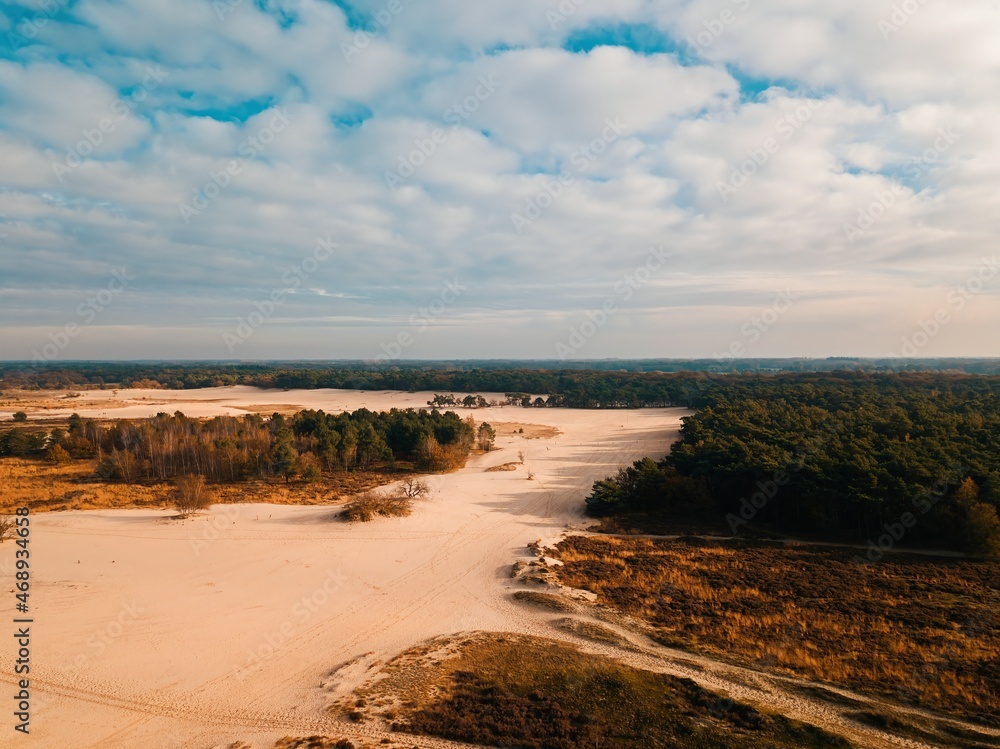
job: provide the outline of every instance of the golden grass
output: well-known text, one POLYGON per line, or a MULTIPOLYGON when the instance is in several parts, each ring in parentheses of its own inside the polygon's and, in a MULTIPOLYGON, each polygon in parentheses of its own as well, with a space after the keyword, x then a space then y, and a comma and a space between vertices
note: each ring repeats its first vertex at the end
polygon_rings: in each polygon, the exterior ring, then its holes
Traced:
POLYGON ((395 731, 435 736, 487 746, 513 746, 537 749, 591 749, 596 746, 620 749, 748 749, 765 746, 775 749, 815 747, 851 747, 847 741, 809 726, 739 704, 702 689, 692 681, 630 667, 604 657, 586 654, 567 644, 519 635, 475 633, 458 637, 439 639, 408 651, 387 664, 375 678, 339 709, 356 722, 379 718, 392 721, 395 731))
POLYGON ((560 543, 557 555, 565 564, 554 569, 563 584, 596 592, 599 601, 652 624, 663 643, 892 698, 1000 726, 1000 566, 998 562, 903 556, 867 568, 854 564, 852 551, 821 547, 789 547, 778 544, 600 538, 573 536, 560 543))
POLYGON ((553 426, 516 422, 489 422, 496 431, 497 436, 520 437, 527 439, 546 439, 553 438, 563 433, 560 430, 553 426))
MULTIPOLYGON (((0 496, 0 514, 9 514, 18 507, 28 506, 35 512, 78 510, 143 508, 169 508, 173 506, 173 485, 168 483, 128 484, 104 481, 95 476, 96 460, 80 460, 55 466, 44 461, 4 457, 0 462, 0 485, 5 489, 0 496)), ((373 471, 354 471, 326 475, 315 483, 294 482, 286 484, 281 479, 252 481, 229 485, 210 485, 217 503, 264 503, 288 505, 315 505, 339 502, 350 496, 390 482, 405 474, 373 471)))

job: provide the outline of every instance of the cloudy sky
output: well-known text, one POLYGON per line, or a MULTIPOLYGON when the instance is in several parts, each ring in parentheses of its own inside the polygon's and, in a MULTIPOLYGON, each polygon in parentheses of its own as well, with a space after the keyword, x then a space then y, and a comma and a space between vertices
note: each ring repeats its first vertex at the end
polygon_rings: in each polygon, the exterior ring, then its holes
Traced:
POLYGON ((552 358, 869 355, 1000 355, 997 244, 1000 233, 1000 3, 995 0, 840 0, 836 3, 766 0, 24 0, 0 5, 0 359, 174 358, 552 358))

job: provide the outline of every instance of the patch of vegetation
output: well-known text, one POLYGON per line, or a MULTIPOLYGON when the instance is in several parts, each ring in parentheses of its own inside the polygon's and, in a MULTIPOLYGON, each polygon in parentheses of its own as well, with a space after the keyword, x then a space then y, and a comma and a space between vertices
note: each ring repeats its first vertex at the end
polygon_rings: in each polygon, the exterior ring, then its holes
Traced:
MULTIPOLYGON (((5 489, 0 495, 0 514, 13 512, 16 507, 28 506, 33 513, 72 510, 144 508, 174 508, 173 484, 166 482, 125 483, 101 478, 95 475, 97 460, 76 460, 66 463, 9 458, 0 461, 0 485, 5 489)), ((260 503, 286 505, 329 505, 340 502, 342 497, 349 497, 400 479, 412 471, 412 467, 400 463, 366 470, 343 471, 324 475, 323 481, 313 483, 298 481, 287 483, 278 478, 257 479, 228 484, 212 484, 213 504, 242 503, 260 503)))
POLYGON ((554 623, 557 627, 590 640, 627 648, 630 642, 613 630, 597 623, 571 618, 564 618, 554 623))
POLYGON ((561 596, 534 591, 527 591, 523 590, 514 593, 512 597, 516 600, 520 602, 554 611, 565 612, 572 612, 576 610, 576 606, 561 596))
POLYGON ((903 718, 869 710, 861 710, 854 712, 847 712, 845 716, 859 723, 900 736, 947 749, 986 749, 1000 746, 1000 739, 976 732, 962 730, 946 724, 938 727, 929 721, 909 716, 903 718))
POLYGON ((512 635, 477 636, 461 645, 456 654, 440 663, 432 696, 403 711, 394 724, 394 730, 492 746, 516 746, 525 749, 592 749, 596 746, 620 749, 737 749, 766 746, 775 749, 818 747, 851 747, 850 743, 825 731, 725 699, 698 686, 692 681, 632 668, 552 641, 512 635))
POLYGON ((405 517, 411 515, 413 499, 402 492, 383 493, 376 491, 367 491, 354 498, 342 513, 341 517, 348 522, 369 522, 378 517, 405 517))
POLYGON ((274 749, 355 749, 355 744, 348 740, 344 739, 336 740, 321 736, 310 736, 312 737, 300 738, 285 737, 276 742, 274 749))
POLYGON ((181 516, 186 517, 193 513, 208 508, 213 500, 213 493, 206 485, 203 475, 188 475, 180 477, 175 481, 174 498, 175 506, 181 516))
POLYGON ((552 568, 563 584, 595 592, 599 601, 654 625, 661 643, 881 696, 1000 727, 1000 561, 940 558, 898 554, 876 565, 858 565, 851 550, 745 541, 623 539, 571 536, 558 545, 556 554, 565 564, 552 568))
POLYGON ((490 467, 484 470, 487 472, 509 472, 517 470, 521 463, 513 462, 512 462, 490 467))

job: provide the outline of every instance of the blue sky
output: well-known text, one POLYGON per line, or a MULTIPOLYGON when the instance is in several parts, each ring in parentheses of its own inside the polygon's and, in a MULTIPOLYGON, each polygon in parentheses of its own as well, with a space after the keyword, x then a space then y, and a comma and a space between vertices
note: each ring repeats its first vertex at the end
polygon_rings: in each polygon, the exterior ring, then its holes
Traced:
POLYGON ((827 9, 784 0, 521 0, 489 5, 448 0, 30 0, 0 3, 0 355, 3 359, 166 358, 400 358, 913 355, 997 355, 998 273, 991 271, 1000 220, 997 210, 1000 10, 996 3, 916 4, 909 15, 894 2, 847 0, 827 9))

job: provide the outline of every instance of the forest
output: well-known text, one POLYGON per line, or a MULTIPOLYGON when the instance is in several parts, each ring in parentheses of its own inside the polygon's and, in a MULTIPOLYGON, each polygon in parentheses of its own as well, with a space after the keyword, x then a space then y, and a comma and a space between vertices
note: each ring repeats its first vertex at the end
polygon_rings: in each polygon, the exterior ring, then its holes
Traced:
POLYGON ((854 374, 741 379, 717 384, 699 396, 699 408, 684 422, 681 439, 663 461, 643 460, 596 484, 587 502, 592 515, 603 516, 639 513, 652 520, 725 526, 734 535, 767 529, 821 539, 873 543, 872 557, 892 546, 958 549, 980 553, 1000 554, 1000 463, 1000 396, 997 379, 939 375, 869 375, 854 374))
POLYGON ((314 389, 319 388, 479 393, 532 394, 531 406, 587 408, 628 408, 673 406, 700 407, 710 404, 717 389, 746 383, 758 389, 800 383, 839 381, 846 387, 884 387, 939 381, 949 389, 964 381, 969 392, 997 392, 1000 388, 1000 376, 990 376, 998 371, 996 360, 900 360, 893 366, 920 371, 892 373, 879 363, 839 360, 734 360, 695 362, 590 362, 588 368, 535 362, 530 363, 466 362, 378 365, 363 362, 234 364, 106 363, 51 363, 44 366, 0 364, 0 389, 77 389, 111 387, 188 389, 240 385, 281 389, 314 389), (839 368, 837 372, 808 371, 812 368, 839 368), (961 370, 986 373, 979 376, 965 375, 961 370))
POLYGON ((240 417, 223 416, 201 421, 178 413, 141 420, 121 420, 109 425, 72 416, 67 430, 18 427, 0 433, 0 455, 44 457, 54 463, 77 459, 97 459, 97 474, 105 479, 127 482, 167 480, 186 475, 201 475, 211 482, 233 482, 255 478, 267 478, 315 480, 324 472, 363 469, 404 460, 425 471, 448 471, 463 465, 478 435, 470 422, 451 412, 400 410, 376 413, 363 409, 334 415, 308 409, 288 417, 276 413, 268 419, 254 413, 240 417))

